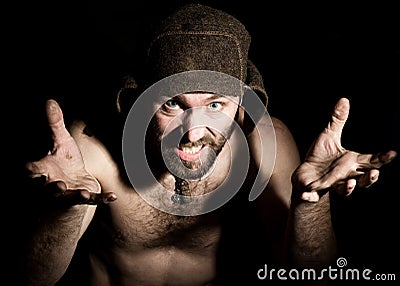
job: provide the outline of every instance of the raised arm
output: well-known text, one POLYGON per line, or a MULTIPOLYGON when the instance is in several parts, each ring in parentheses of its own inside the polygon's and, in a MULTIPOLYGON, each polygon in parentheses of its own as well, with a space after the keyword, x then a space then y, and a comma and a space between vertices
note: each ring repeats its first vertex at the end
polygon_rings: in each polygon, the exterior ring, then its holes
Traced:
POLYGON ((27 260, 27 285, 54 285, 64 274, 71 260, 79 240, 93 217, 96 204, 100 202, 111 202, 117 198, 114 193, 101 194, 100 184, 86 169, 79 149, 75 141, 65 127, 62 110, 56 101, 48 100, 46 104, 46 110, 49 126, 52 133, 54 144, 53 150, 49 151, 48 155, 36 162, 29 162, 26 166, 30 173, 30 177, 34 180, 38 178, 45 178, 44 185, 37 189, 39 198, 45 200, 44 205, 47 209, 39 211, 42 215, 34 229, 34 233, 31 240, 27 260))
POLYGON ((347 150, 341 146, 341 134, 349 114, 350 105, 348 99, 342 97, 337 103, 333 111, 331 119, 328 125, 313 143, 304 161, 295 171, 292 176, 293 193, 292 191, 290 218, 288 225, 288 235, 289 259, 297 267, 324 267, 333 262, 336 257, 336 243, 331 221, 329 191, 336 192, 341 195, 350 195, 356 187, 366 188, 377 181, 380 167, 388 163, 396 156, 396 152, 392 151, 378 154, 362 154, 347 150))

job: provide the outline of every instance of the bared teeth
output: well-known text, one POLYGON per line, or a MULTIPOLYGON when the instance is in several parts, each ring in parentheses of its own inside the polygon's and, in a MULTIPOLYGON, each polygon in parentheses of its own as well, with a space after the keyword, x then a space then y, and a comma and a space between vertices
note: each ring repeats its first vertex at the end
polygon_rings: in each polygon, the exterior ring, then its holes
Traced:
POLYGON ((201 144, 200 146, 190 147, 182 147, 182 149, 181 149, 184 153, 191 154, 195 154, 199 152, 201 150, 202 146, 201 144))

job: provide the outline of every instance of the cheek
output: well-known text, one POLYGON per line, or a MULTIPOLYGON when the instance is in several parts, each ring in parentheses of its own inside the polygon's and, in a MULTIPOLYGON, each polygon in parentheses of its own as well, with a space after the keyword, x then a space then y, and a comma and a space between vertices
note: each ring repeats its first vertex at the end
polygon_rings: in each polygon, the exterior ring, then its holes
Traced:
POLYGON ((232 106, 228 106, 224 111, 224 112, 227 116, 233 120, 235 120, 236 115, 238 108, 237 104, 232 106))
POLYGON ((156 128, 162 133, 164 132, 169 124, 172 120, 173 119, 172 117, 160 116, 156 114, 155 119, 155 128, 156 128))

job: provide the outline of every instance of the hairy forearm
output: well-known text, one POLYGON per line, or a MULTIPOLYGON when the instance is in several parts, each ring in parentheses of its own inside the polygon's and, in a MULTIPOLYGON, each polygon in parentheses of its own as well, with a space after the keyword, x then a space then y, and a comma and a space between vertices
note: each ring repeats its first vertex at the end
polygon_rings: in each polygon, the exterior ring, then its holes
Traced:
POLYGON ((323 267, 333 262, 335 258, 337 249, 336 245, 336 241, 332 224, 330 210, 330 203, 329 192, 321 197, 319 201, 315 203, 303 201, 292 196, 292 201, 289 220, 288 224, 287 235, 289 262, 299 267, 312 267, 316 268, 323 267))
POLYGON ((60 279, 65 272, 71 260, 79 240, 82 223, 86 213, 88 206, 74 206, 66 209, 53 210, 40 218, 33 234, 27 260, 27 273, 28 285, 53 285, 60 279))

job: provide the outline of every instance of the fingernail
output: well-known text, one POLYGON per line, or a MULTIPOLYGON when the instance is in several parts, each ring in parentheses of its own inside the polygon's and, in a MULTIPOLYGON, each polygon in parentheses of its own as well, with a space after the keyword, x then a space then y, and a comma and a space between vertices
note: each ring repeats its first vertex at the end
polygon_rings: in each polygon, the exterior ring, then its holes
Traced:
POLYGON ((51 101, 50 101, 48 105, 49 110, 54 112, 54 110, 55 112, 57 108, 55 103, 51 101))
POLYGON ((57 109, 56 108, 54 103, 51 103, 50 105, 50 109, 53 110, 57 109))

